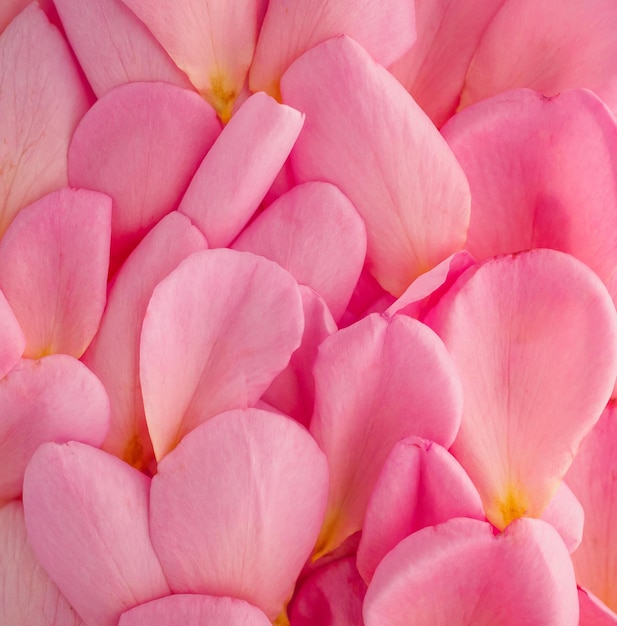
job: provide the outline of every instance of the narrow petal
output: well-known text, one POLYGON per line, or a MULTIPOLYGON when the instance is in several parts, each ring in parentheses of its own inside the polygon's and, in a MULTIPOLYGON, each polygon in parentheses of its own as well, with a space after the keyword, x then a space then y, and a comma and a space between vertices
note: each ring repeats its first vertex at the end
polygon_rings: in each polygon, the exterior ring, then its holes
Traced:
POLYGON ((148 522, 148 504, 150 479, 113 456, 84 444, 72 442, 61 445, 50 443, 42 445, 34 455, 26 471, 23 497, 28 537, 38 558, 45 569, 86 623, 104 626, 115 626, 124 611, 144 602, 171 593, 150 542, 148 522))
POLYGON ((244 408, 254 405, 278 373, 286 367, 292 353, 300 344, 303 328, 303 315, 297 284, 289 274, 273 262, 251 254, 221 249, 199 252, 188 258, 156 287, 147 309, 143 327, 140 352, 140 376, 147 422, 157 460, 169 452, 185 434, 210 417, 231 408, 244 408))
POLYGON ((306 431, 290 418, 254 409, 231 411, 215 417, 194 430, 158 465, 158 472, 152 481, 150 524, 153 542, 173 591, 229 596, 243 599, 258 607, 273 620, 280 614, 293 589, 297 578, 317 538, 327 498, 327 465, 324 455, 306 431))
POLYGON ((0 290, 0 335, 2 338, 2 343, 0 346, 0 380, 16 365, 23 354, 26 342, 23 332, 12 310, 3 293, 0 290))
POLYGON ((566 484, 562 482, 554 496, 545 510, 541 518, 553 526, 561 536, 569 552, 572 553, 580 544, 583 536, 585 517, 583 508, 580 502, 566 484))
POLYGON ((580 617, 579 626, 612 626, 617 624, 617 614, 612 611, 591 593, 579 587, 578 592, 580 611, 580 617))
POLYGON ((356 207, 367 227, 369 269, 383 287, 398 297, 415 278, 463 247, 469 218, 469 189, 462 170, 437 130, 400 84, 351 39, 343 37, 325 42, 304 55, 289 68, 282 80, 283 101, 305 113, 308 121, 292 153, 292 162, 299 180, 322 180, 337 185, 356 207))

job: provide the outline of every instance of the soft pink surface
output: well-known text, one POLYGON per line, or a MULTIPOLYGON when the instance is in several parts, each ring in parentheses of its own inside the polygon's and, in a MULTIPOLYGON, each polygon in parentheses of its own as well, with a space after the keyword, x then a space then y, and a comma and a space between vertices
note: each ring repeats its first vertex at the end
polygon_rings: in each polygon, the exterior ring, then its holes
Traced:
POLYGON ((3 293, 0 290, 0 336, 2 336, 2 342, 0 345, 0 379, 4 377, 17 363, 23 354, 26 342, 23 332, 10 306, 3 293))

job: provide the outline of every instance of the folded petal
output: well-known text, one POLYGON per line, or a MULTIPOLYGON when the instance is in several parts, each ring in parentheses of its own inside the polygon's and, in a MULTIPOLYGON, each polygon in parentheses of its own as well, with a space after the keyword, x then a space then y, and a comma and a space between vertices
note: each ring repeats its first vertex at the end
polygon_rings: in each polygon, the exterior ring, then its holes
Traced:
POLYGON ((59 32, 53 27, 35 2, 15 18, 0 37, 0 82, 2 89, 0 100, 0 230, 1 237, 20 208, 34 201, 49 192, 67 184, 67 153, 71 136, 77 123, 86 111, 88 99, 69 49, 59 32))
POLYGON ((580 545, 584 530, 585 517, 583 508, 580 502, 566 484, 562 482, 554 496, 545 510, 541 518, 553 526, 561 536, 569 552, 572 553, 580 545))
POLYGON ((297 578, 317 538, 327 498, 327 464, 324 456, 308 433, 290 418, 256 409, 232 411, 216 416, 187 435, 177 448, 159 463, 157 475, 152 479, 150 528, 153 542, 172 590, 178 593, 198 593, 241 598, 260 608, 272 620, 279 616, 294 587, 297 578))
POLYGON ((426 319, 428 324, 438 332, 456 363, 462 381, 465 400, 462 424, 451 451, 463 466, 480 492, 488 519, 501 530, 512 520, 523 515, 540 517, 558 488, 582 441, 596 423, 611 394, 617 372, 617 320, 614 306, 605 287, 591 270, 573 257, 553 250, 536 249, 514 255, 503 256, 467 270, 426 319))
POLYGON ((61 445, 47 442, 34 455, 26 471, 23 498, 28 536, 38 559, 62 592, 87 624, 116 626, 120 615, 129 608, 171 593, 150 542, 148 516, 150 479, 115 457, 95 448, 75 442, 61 445))
POLYGON ((462 170, 437 130, 400 84, 351 39, 342 37, 321 44, 298 59, 285 74, 281 84, 283 101, 307 114, 306 125, 292 153, 292 162, 299 180, 320 180, 333 183, 350 199, 364 220, 367 228, 369 269, 384 288, 397 296, 419 275, 430 269, 463 246, 469 218, 469 189, 462 170))
POLYGON ((612 626, 617 624, 617 614, 612 611, 592 594, 579 587, 578 592, 580 611, 580 617, 579 626, 612 626))
POLYGON ((140 374, 146 418, 157 460, 169 452, 185 434, 210 417, 232 408, 244 408, 254 405, 278 373, 286 367, 292 353, 300 344, 303 328, 302 306, 296 281, 275 263, 251 254, 221 249, 204 251, 192 255, 157 286, 148 306, 143 326, 140 353, 140 374))
POLYGON ((0 346, 0 379, 4 377, 17 363, 23 354, 25 347, 25 338, 22 330, 12 310, 3 293, 0 290, 0 335, 2 338, 2 342, 0 346))
POLYGON ((303 124, 303 116, 292 108, 280 104, 263 93, 258 93, 249 98, 226 127, 201 164, 180 204, 179 210, 190 217, 205 235, 211 247, 224 247, 229 245, 251 218, 286 160, 303 124))

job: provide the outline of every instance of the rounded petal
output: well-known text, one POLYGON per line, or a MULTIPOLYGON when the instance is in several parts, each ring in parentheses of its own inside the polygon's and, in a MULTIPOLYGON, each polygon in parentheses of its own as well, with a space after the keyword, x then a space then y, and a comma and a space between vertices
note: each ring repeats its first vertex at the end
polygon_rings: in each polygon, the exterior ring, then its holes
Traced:
POLYGON ((564 482, 562 482, 554 496, 545 510, 541 518, 553 526, 561 536, 569 552, 572 553, 580 544, 583 536, 585 517, 583 508, 580 502, 564 482))

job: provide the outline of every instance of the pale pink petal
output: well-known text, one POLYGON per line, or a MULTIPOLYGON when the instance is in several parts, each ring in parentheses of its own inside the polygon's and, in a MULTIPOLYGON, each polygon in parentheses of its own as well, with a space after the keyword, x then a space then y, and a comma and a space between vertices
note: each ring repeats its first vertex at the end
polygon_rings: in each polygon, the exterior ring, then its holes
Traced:
POLYGON ((70 51, 57 29, 50 25, 44 12, 33 2, 9 26, 0 37, 0 82, 3 96, 0 101, 0 237, 4 234, 19 209, 51 191, 67 184, 67 154, 70 138, 77 123, 86 111, 88 100, 70 51))
POLYGON ((180 68, 185 72, 198 91, 210 102, 224 122, 230 119, 234 102, 242 90, 253 56, 258 32, 266 5, 265 0, 239 0, 232 2, 225 0, 122 0, 146 25, 180 68))
POLYGON ((97 330, 105 306, 108 268, 111 219, 111 199, 105 195, 91 191, 66 188, 48 195, 20 211, 0 242, 0 287, 19 321, 26 340, 25 357, 36 358, 55 353, 70 354, 78 358, 82 355, 97 330))
POLYGON ((585 523, 582 543, 572 555, 578 583, 596 596, 613 611, 617 612, 617 449, 615 444, 617 440, 617 406, 613 400, 604 412, 598 423, 583 443, 566 477, 567 483, 581 503, 585 514, 585 523))
POLYGON ((349 200, 334 185, 318 182, 309 182, 295 187, 276 201, 263 212, 240 235, 233 245, 234 249, 252 252, 273 260, 289 271, 299 283, 310 287, 322 296, 329 307, 335 320, 341 317, 347 306, 362 269, 366 252, 366 231, 362 220, 349 200))
POLYGON ((161 81, 175 84, 181 87, 191 88, 191 84, 140 20, 119 0, 54 0, 67 36, 84 72, 98 98, 118 85, 129 82, 150 81, 161 81))
POLYGON ((229 245, 251 218, 286 160, 303 124, 303 116, 292 108, 279 104, 262 92, 249 97, 226 127, 201 164, 180 204, 179 210, 189 216, 205 235, 211 247, 224 247, 229 245))
POLYGON ((24 359, 4 378, 0 387, 0 457, 2 461, 0 468, 0 501, 19 497, 21 493, 24 471, 32 455, 41 444, 48 441, 63 442, 75 440, 97 446, 103 442, 109 426, 109 402, 102 384, 85 366, 73 358, 65 355, 53 355, 37 361, 24 359))
POLYGON ((469 189, 462 170, 437 130, 400 84, 351 39, 343 37, 325 42, 307 53, 292 65, 281 82, 283 101, 307 114, 306 124, 292 153, 292 162, 299 180, 323 180, 337 185, 352 202, 366 223, 368 242, 368 267, 381 285, 398 297, 415 278, 463 247, 469 218, 469 189))
POLYGON ((353 559, 349 557, 344 559, 340 559, 318 569, 306 579, 296 591, 289 609, 290 622, 295 626, 354 626, 362 624, 362 604, 366 590, 366 585, 360 576, 353 559))
POLYGON ((524 0, 506 0, 485 32, 469 68, 461 98, 461 107, 515 87, 529 87, 550 97, 567 89, 579 87, 589 88, 605 101, 613 111, 617 111, 617 75, 614 70, 614 60, 617 55, 617 7, 612 0, 551 0, 535 3, 524 0))
POLYGON ((232 626, 271 626, 271 622, 267 618, 260 610, 239 599, 192 594, 178 594, 149 602, 132 609, 121 616, 118 626, 202 626, 206 625, 219 626, 227 625, 232 626))
POLYGON ((23 332, 13 312, 2 291, 0 291, 0 335, 2 339, 0 346, 0 379, 4 377, 17 363, 21 357, 24 351, 26 342, 23 332))
POLYGON ((330 552, 352 534, 361 529, 367 504, 385 461, 395 443, 404 437, 416 435, 438 442, 447 447, 452 443, 459 426, 462 408, 461 388, 453 363, 439 338, 423 324, 405 316, 396 316, 391 321, 375 313, 352 326, 332 335, 321 344, 314 372, 316 405, 310 429, 328 458, 330 470, 330 490, 327 514, 316 551, 317 557, 330 552))
POLYGON ((200 231, 190 223, 189 219, 176 211, 164 217, 146 236, 125 262, 118 273, 109 294, 106 309, 98 332, 83 358, 84 363, 102 380, 109 395, 111 406, 110 430, 103 446, 105 450, 141 469, 147 467, 153 458, 152 446, 146 424, 139 375, 139 355, 141 332, 147 306, 156 285, 172 271, 181 261, 194 252, 207 248, 206 241, 200 231))
POLYGON ((165 83, 132 83, 115 88, 96 103, 88 112, 79 125, 72 139, 69 154, 69 178, 72 186, 89 188, 107 193, 113 199, 112 226, 112 273, 154 224, 177 206, 199 164, 219 133, 220 127, 213 110, 195 93, 165 83))
POLYGON ((557 532, 549 525, 539 520, 527 519, 516 520, 503 534, 495 537, 489 523, 458 517, 436 527, 428 527, 403 540, 380 564, 368 589, 364 606, 365 626, 407 626, 411 624, 429 624, 433 626, 469 625, 532 626, 577 626, 579 610, 573 568, 567 551, 557 532))
POLYGON ((584 530, 585 517, 583 508, 580 502, 577 498, 563 481, 557 491, 542 515, 541 518, 555 528, 562 538, 570 554, 580 545, 584 530))
POLYGON ((324 456, 306 430, 289 418, 254 409, 232 411, 216 416, 187 435, 174 451, 159 463, 157 475, 152 479, 150 524, 153 542, 173 591, 229 596, 243 599, 258 607, 273 620, 280 615, 318 535, 327 498, 327 464, 324 456))
POLYGON ((28 536, 38 559, 65 596, 87 623, 99 626, 115 626, 122 612, 144 602, 171 593, 149 539, 148 515, 150 479, 115 457, 95 448, 76 442, 62 444, 44 443, 33 456, 25 474, 23 498, 28 536))
POLYGON ((617 624, 617 614, 612 611, 591 593, 579 587, 578 592, 580 611, 580 617, 579 626, 612 626, 617 624))
POLYGON ((415 437, 401 440, 393 449, 384 465, 369 502, 357 556, 358 569, 365 581, 370 582, 376 568, 385 555, 407 536, 425 527, 439 524, 457 516, 485 520, 481 499, 475 487, 463 469, 447 450, 438 444, 415 437))
POLYGON ((457 366, 462 381, 465 400, 462 424, 451 451, 463 466, 480 492, 488 519, 501 530, 512 520, 523 515, 538 517, 544 512, 572 461, 582 440, 594 426, 609 398, 617 375, 617 320, 614 307, 606 288, 591 270, 573 257, 553 250, 537 249, 497 258, 469 269, 431 312, 427 321, 443 339, 457 366))
POLYGON ((147 309, 143 327, 140 352, 140 374, 146 418, 157 460, 169 452, 185 434, 210 417, 231 408, 244 408, 254 405, 273 380, 288 364, 291 354, 300 344, 303 328, 302 306, 297 284, 287 272, 274 263, 252 254, 221 249, 198 252, 187 259, 156 287, 147 309))
POLYGON ((280 97, 279 81, 286 69, 305 52, 328 39, 341 35, 348 35, 361 44, 376 61, 385 66, 400 58, 413 44, 416 36, 414 8, 413 3, 406 0, 318 0, 300 2, 289 0, 270 0, 260 33, 250 74, 250 86, 253 91, 263 90, 275 97, 280 97))
POLYGON ((82 626, 83 622, 49 577, 36 558, 27 539, 22 503, 15 501, 0 507, 0 596, 3 600, 0 604, 0 624, 7 626, 82 626))

